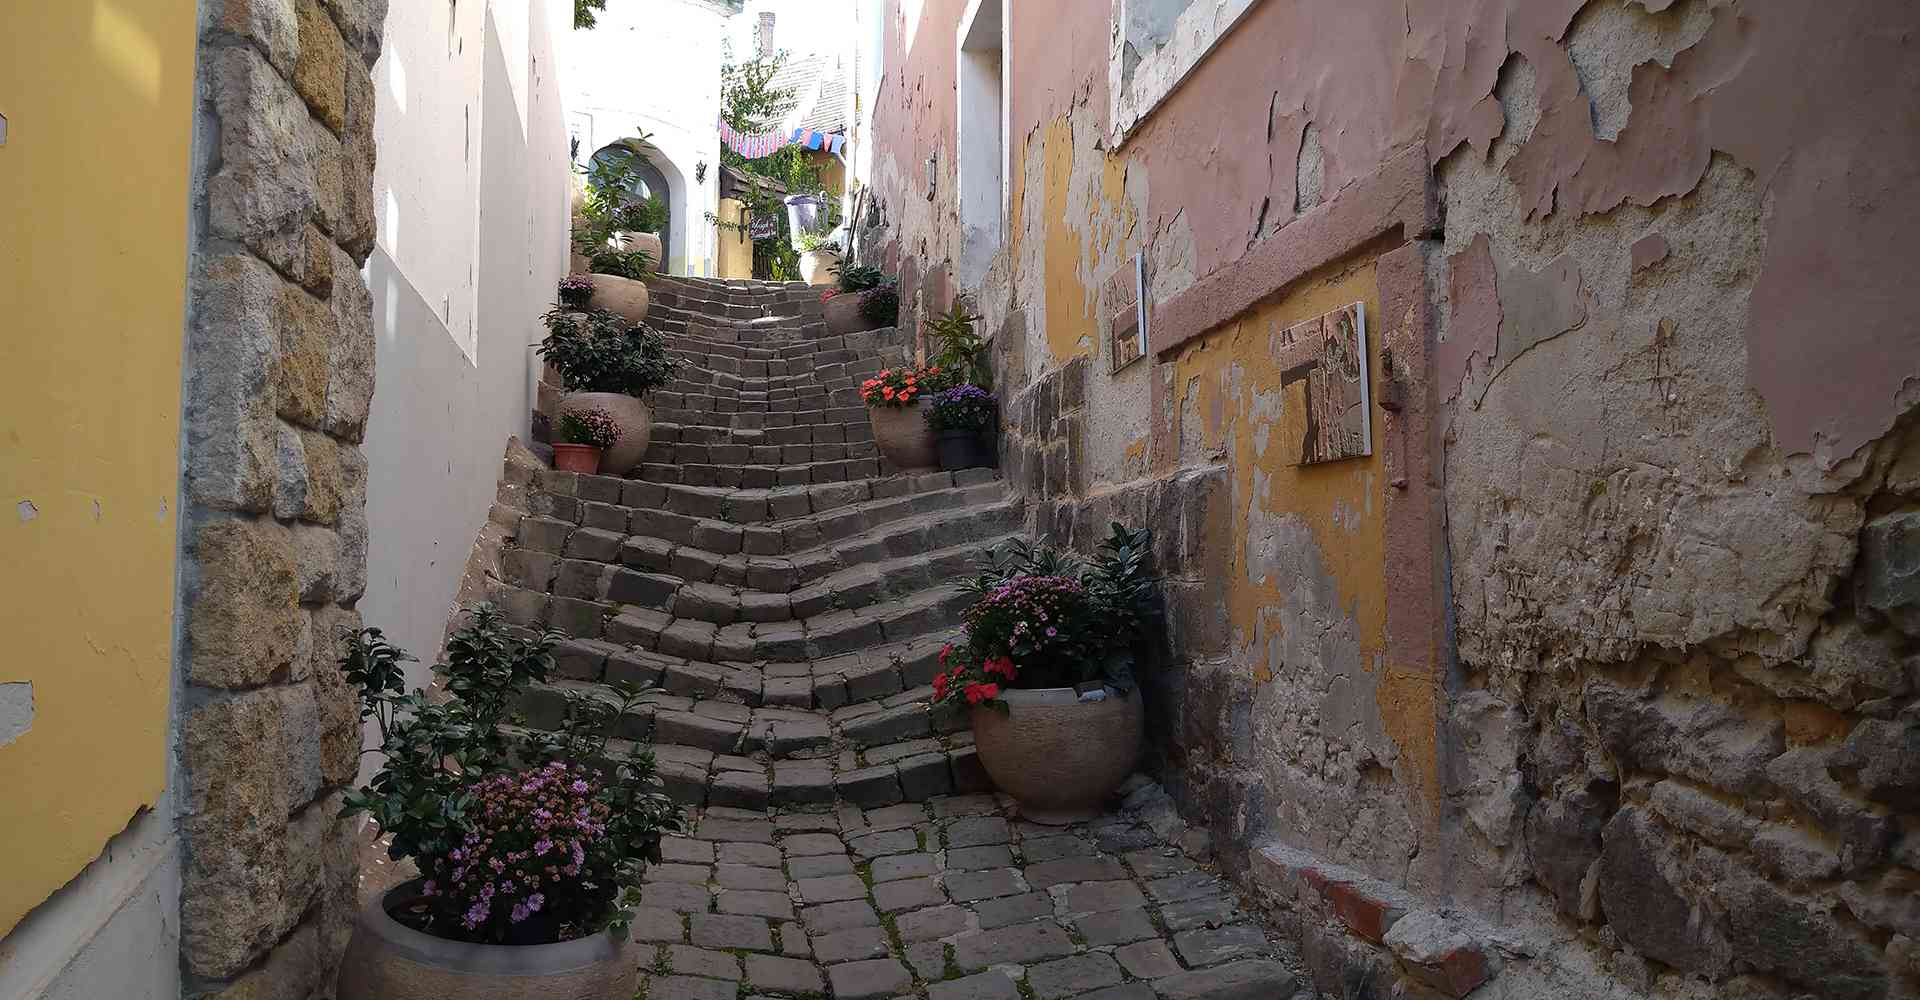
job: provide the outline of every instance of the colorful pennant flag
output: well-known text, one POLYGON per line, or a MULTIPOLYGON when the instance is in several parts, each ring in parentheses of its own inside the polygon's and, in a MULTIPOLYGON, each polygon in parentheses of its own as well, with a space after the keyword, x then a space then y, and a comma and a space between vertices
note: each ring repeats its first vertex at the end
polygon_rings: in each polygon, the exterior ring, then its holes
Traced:
POLYGON ((836 156, 842 155, 847 143, 846 135, 823 133, 811 129, 797 128, 788 134, 772 133, 747 134, 731 127, 723 118, 718 123, 719 133, 724 144, 748 159, 759 159, 772 154, 787 144, 802 144, 811 150, 825 150, 836 156))

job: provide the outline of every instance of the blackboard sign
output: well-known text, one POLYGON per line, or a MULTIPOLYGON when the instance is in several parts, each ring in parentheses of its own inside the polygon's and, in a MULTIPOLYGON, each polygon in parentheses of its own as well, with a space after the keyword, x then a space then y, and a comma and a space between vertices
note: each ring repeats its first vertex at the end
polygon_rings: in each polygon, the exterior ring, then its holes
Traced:
POLYGON ((778 216, 771 214, 753 216, 750 220, 748 230, 749 238, 756 241, 773 238, 778 235, 778 216))

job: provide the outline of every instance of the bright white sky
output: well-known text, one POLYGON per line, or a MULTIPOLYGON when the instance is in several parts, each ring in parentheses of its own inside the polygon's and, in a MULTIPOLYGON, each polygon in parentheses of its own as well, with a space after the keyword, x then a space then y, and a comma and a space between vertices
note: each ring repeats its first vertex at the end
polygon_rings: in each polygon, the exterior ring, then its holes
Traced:
POLYGON ((772 11, 776 14, 775 47, 788 50, 795 57, 813 54, 850 50, 854 41, 854 13, 856 0, 747 0, 744 12, 727 20, 727 35, 734 59, 750 57, 754 50, 754 35, 761 11, 772 11))

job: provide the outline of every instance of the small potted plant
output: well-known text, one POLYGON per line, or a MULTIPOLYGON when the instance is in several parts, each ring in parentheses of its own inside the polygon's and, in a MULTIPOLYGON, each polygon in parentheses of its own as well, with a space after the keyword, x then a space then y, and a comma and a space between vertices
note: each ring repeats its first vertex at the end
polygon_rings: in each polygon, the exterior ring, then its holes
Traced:
POLYGON ((612 415, 603 409, 589 408, 561 413, 557 427, 557 438, 554 443, 554 466, 557 470, 591 474, 598 473, 604 451, 614 447, 621 438, 621 427, 612 415))
POLYGON ((997 456, 992 433, 997 412, 997 404, 992 394, 979 386, 968 383, 938 392, 931 398, 926 415, 927 423, 936 436, 936 448, 941 468, 947 471, 994 466, 997 456))
POLYGON ((899 367, 886 369, 862 383, 861 396, 868 408, 877 449, 895 471, 933 471, 938 463, 932 433, 918 408, 922 397, 943 387, 940 368, 899 367))
POLYGON ((802 280, 811 285, 822 285, 835 283, 831 273, 839 259, 841 251, 839 245, 825 233, 801 232, 794 237, 794 246, 799 254, 798 263, 802 280))
MULTIPOLYGON (((871 295, 878 289, 888 284, 888 278, 877 268, 840 261, 830 268, 837 281, 835 288, 823 294, 827 327, 830 335, 841 335, 873 329, 893 324, 891 318, 886 316, 886 322, 875 322, 866 315, 866 305, 871 295)), ((893 300, 897 310, 897 292, 893 300)))
POLYGON ((624 475, 641 461, 650 439, 652 422, 645 395, 675 378, 682 363, 668 354, 665 337, 646 325, 633 323, 617 313, 597 309, 584 314, 555 309, 542 318, 549 332, 536 351, 554 368, 568 394, 560 402, 557 421, 569 413, 597 409, 610 415, 621 430, 616 442, 603 453, 601 463, 611 474, 624 475))
POLYGON ((868 329, 877 329, 897 325, 899 302, 897 287, 889 282, 861 294, 858 299, 860 314, 868 329))
POLYGON ((643 959, 628 930, 646 863, 659 861, 662 835, 682 828, 682 812, 663 792, 652 753, 637 746, 616 753, 608 736, 636 711, 639 693, 626 688, 614 700, 570 697, 559 732, 518 735, 502 726, 526 685, 548 676, 557 632, 522 639, 492 608, 481 606, 446 643, 446 698, 404 691, 402 663, 413 658, 385 641, 378 628, 356 632, 340 667, 381 739, 382 767, 367 785, 346 795, 345 813, 369 815, 388 842, 390 857, 413 861, 422 876, 376 897, 360 913, 337 986, 340 1000, 390 1000, 399 996, 467 1000, 511 996, 632 997, 643 959))
POLYGON ((1099 814, 1106 798, 1134 768, 1143 736, 1143 711, 1134 670, 1163 617, 1157 581, 1150 568, 1151 533, 1114 524, 1092 560, 1043 545, 1036 547, 1017 542, 983 560, 979 575, 965 585, 974 602, 965 615, 964 638, 941 651, 942 672, 933 681, 936 699, 969 707, 979 760, 997 786, 1018 800, 1023 817, 1038 823, 1057 825, 1088 820, 1099 814))
POLYGON ((570 274, 560 280, 558 287, 558 298, 561 306, 574 311, 583 311, 588 309, 595 290, 593 278, 587 274, 570 274))

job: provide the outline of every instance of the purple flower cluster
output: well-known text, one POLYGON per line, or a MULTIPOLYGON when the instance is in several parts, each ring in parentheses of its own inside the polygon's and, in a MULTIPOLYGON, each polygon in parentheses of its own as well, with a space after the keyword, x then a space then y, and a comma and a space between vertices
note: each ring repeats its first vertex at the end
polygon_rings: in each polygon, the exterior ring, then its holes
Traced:
POLYGON ((459 846, 426 866, 429 877, 421 889, 436 911, 454 920, 474 940, 504 940, 512 936, 512 928, 553 905, 549 897, 569 899, 597 885, 597 862, 607 846, 608 806, 596 800, 594 774, 584 767, 556 762, 532 770, 500 774, 467 786, 473 800, 470 829, 459 846))
POLYGON ((563 305, 576 308, 584 308, 589 304, 594 291, 594 284, 591 276, 584 274, 570 274, 559 281, 558 288, 559 299, 563 305))
POLYGON ((969 383, 958 385, 935 394, 925 418, 935 431, 982 431, 992 428, 997 407, 995 397, 984 388, 969 383))
POLYGON ((1072 662, 1085 654, 1092 619, 1087 591, 1079 581, 1063 576, 1034 575, 1017 577, 983 594, 964 615, 970 648, 981 658, 1007 657, 1018 667, 1021 685, 1049 686, 1038 681, 1064 662, 1072 662))

